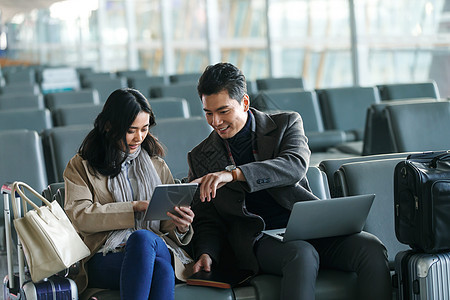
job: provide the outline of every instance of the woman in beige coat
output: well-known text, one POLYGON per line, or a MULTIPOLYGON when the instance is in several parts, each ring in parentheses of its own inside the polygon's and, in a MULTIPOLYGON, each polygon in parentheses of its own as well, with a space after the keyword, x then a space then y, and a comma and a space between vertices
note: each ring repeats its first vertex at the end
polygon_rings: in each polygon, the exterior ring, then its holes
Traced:
POLYGON ((163 148, 159 141, 149 133, 149 128, 155 124, 153 113, 147 100, 141 93, 133 89, 120 89, 113 92, 108 98, 101 112, 95 120, 94 129, 87 135, 78 152, 69 162, 64 173, 65 189, 65 209, 69 217, 91 251, 91 255, 83 261, 81 270, 76 279, 80 293, 88 287, 93 288, 120 289, 121 299, 174 299, 174 268, 177 279, 183 280, 189 275, 192 259, 179 247, 190 242, 193 232, 191 225, 194 215, 190 207, 175 207, 178 216, 168 212, 169 220, 148 222, 141 220, 156 185, 174 182, 169 169, 161 157, 164 153, 163 148))

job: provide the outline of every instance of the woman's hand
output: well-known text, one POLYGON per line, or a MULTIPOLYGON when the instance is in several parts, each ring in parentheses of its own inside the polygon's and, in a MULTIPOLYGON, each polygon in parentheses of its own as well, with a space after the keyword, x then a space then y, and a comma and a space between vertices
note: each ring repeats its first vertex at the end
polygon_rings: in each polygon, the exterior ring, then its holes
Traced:
POLYGON ((179 216, 173 214, 169 212, 167 212, 167 214, 172 220, 177 228, 178 232, 181 233, 185 233, 189 230, 189 226, 190 226, 194 218, 194 213, 191 209, 190 207, 180 207, 176 206, 174 209, 178 214, 179 216))
POLYGON ((132 201, 133 209, 134 212, 144 212, 146 211, 149 204, 149 202, 147 201, 132 201))

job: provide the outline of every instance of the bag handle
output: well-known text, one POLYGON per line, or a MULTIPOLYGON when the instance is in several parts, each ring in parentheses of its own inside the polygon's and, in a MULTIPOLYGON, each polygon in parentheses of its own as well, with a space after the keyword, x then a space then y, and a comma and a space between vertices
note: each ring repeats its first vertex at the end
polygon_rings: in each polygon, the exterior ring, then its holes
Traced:
POLYGON ((440 161, 449 160, 450 158, 450 151, 446 151, 445 153, 438 155, 432 159, 430 163, 430 167, 435 168, 437 167, 437 162, 440 161))
MULTIPOLYGON (((40 211, 38 206, 26 196, 23 190, 24 187, 28 190, 42 201, 46 206, 50 207, 50 209, 52 208, 52 204, 46 199, 27 184, 23 182, 17 181, 13 183, 12 188, 11 194, 15 194, 16 191, 22 199, 23 200, 29 203, 36 211, 40 216, 40 211)), ((19 218, 18 214, 18 210, 17 206, 16 201, 12 201, 12 205, 14 213, 14 217, 15 219, 19 218)))

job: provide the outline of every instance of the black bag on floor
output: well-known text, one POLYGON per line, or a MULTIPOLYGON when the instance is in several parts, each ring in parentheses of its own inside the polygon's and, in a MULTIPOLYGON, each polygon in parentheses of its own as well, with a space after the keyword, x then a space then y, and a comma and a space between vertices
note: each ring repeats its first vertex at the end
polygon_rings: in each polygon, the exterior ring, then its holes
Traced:
POLYGON ((409 155, 406 160, 397 164, 394 171, 394 193, 395 215, 395 230, 397 239, 402 243, 410 245, 414 249, 430 253, 447 250, 450 250, 450 151, 441 151, 439 152, 427 152, 420 154, 409 155))

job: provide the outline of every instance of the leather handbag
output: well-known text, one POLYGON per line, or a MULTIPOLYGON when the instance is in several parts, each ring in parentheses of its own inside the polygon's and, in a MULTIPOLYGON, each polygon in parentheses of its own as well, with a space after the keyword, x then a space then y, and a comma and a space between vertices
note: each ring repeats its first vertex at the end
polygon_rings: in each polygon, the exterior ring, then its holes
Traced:
POLYGON ((69 267, 78 261, 88 256, 90 251, 76 231, 62 208, 57 201, 50 202, 26 184, 22 182, 14 182, 11 193, 13 195, 19 195, 24 204, 24 216, 20 218, 18 206, 16 201, 12 201, 14 214, 14 225, 23 248, 29 271, 33 282, 37 282, 69 267), (28 190, 42 201, 44 205, 39 207, 25 195, 24 189, 28 190), (26 211, 27 202, 34 208, 34 210, 26 211))

